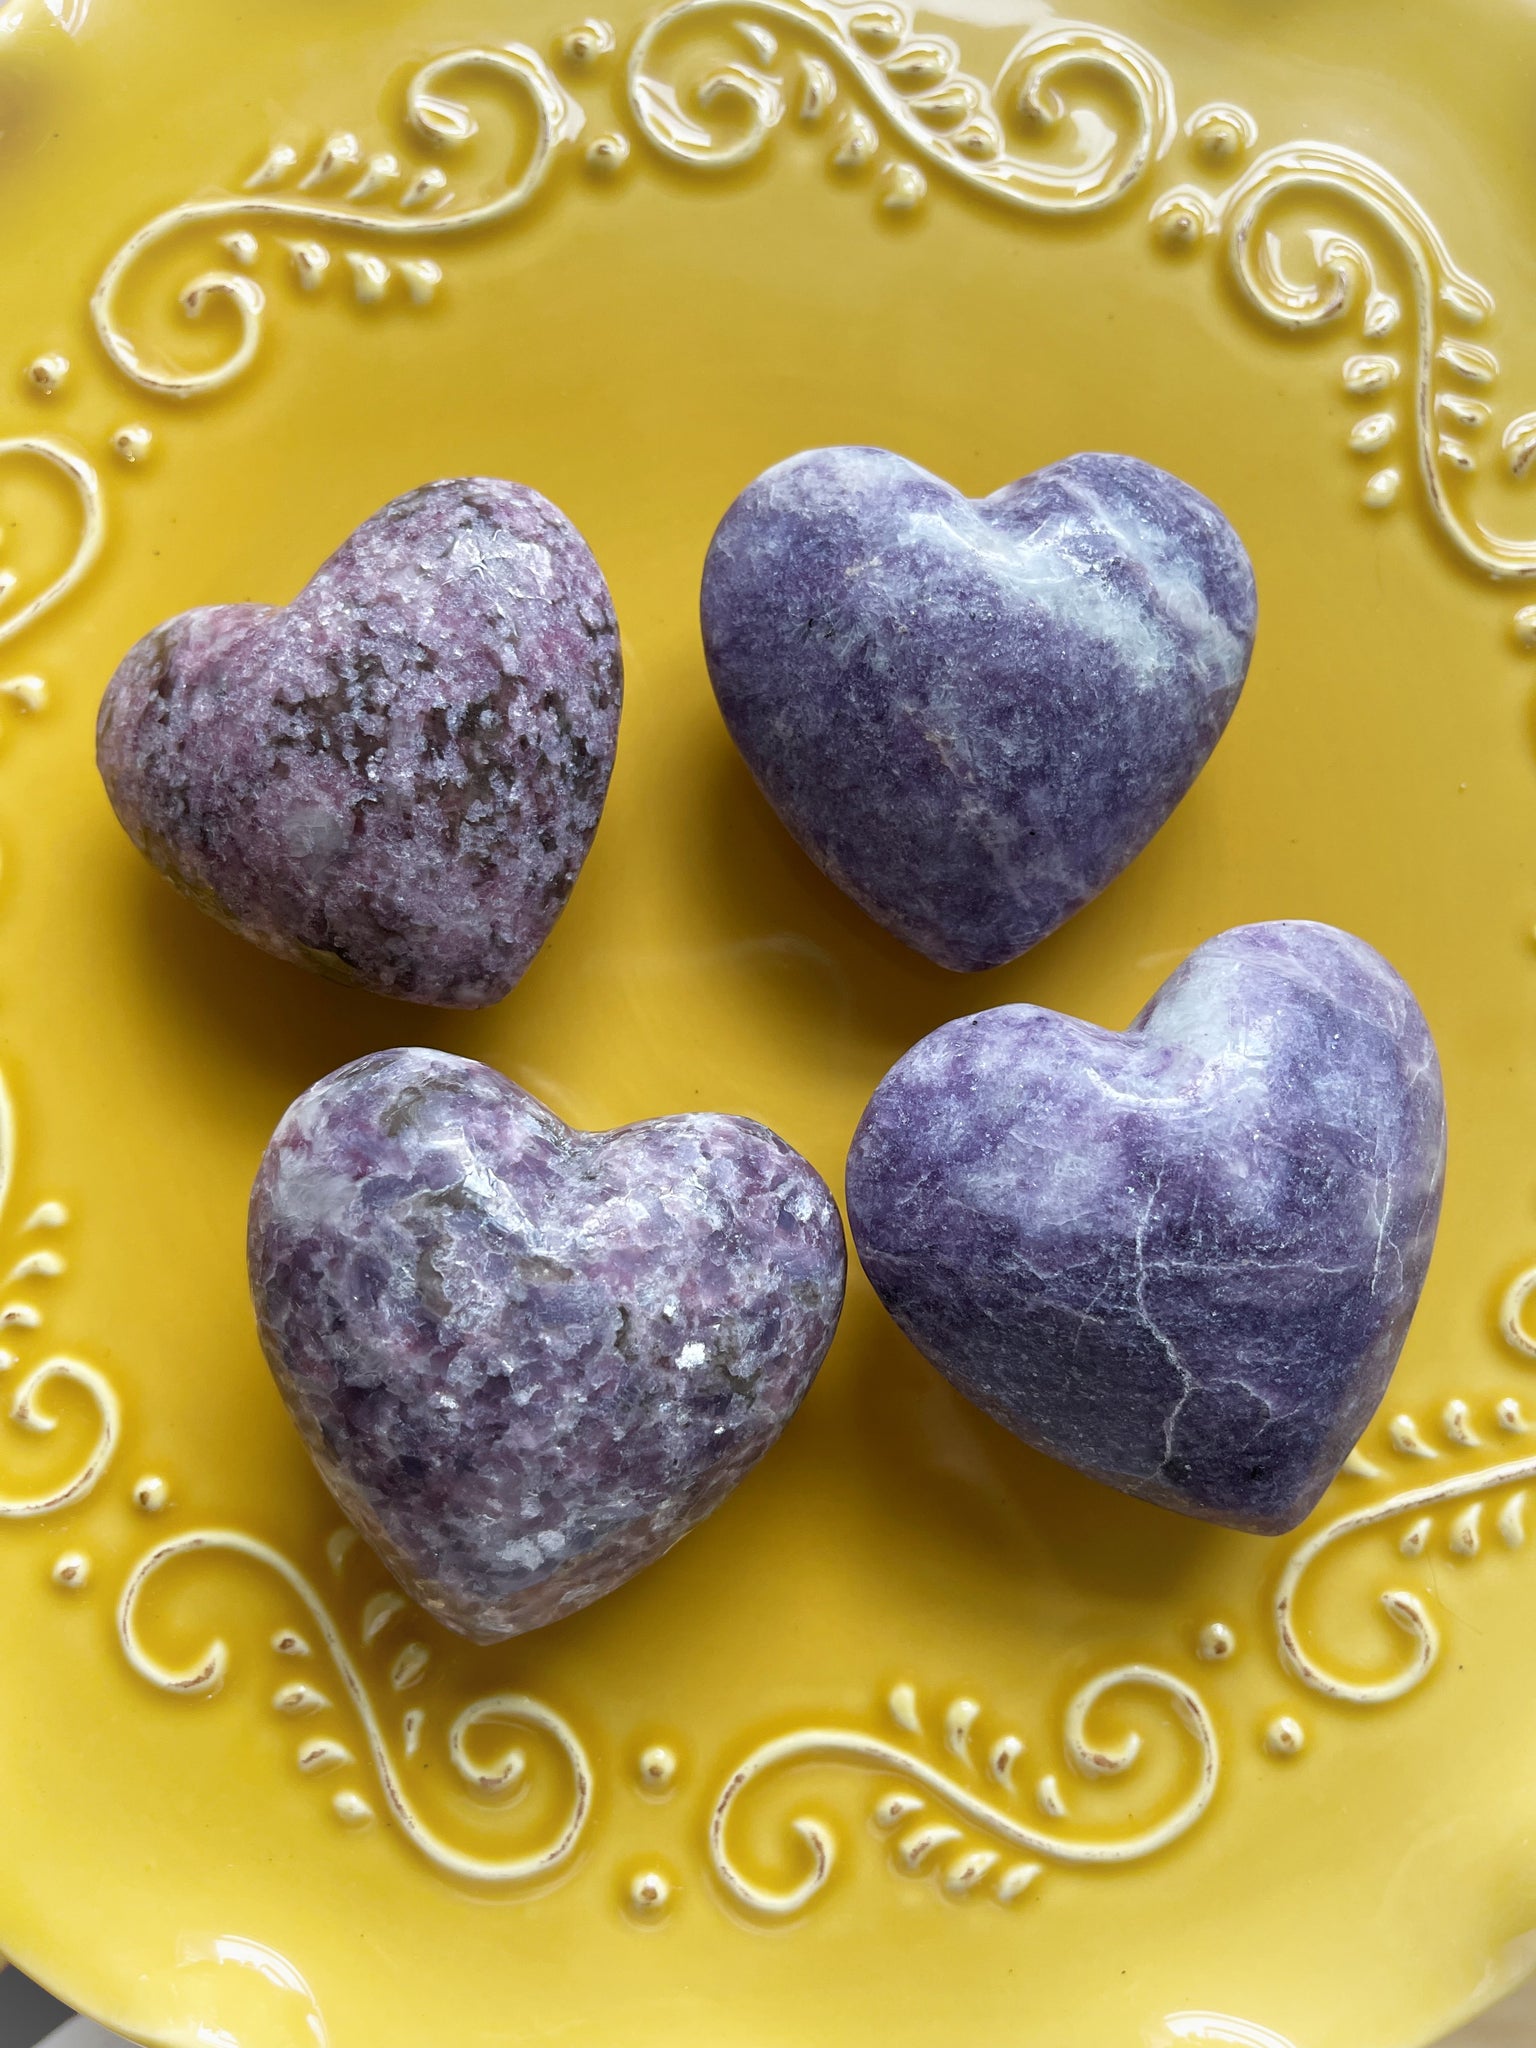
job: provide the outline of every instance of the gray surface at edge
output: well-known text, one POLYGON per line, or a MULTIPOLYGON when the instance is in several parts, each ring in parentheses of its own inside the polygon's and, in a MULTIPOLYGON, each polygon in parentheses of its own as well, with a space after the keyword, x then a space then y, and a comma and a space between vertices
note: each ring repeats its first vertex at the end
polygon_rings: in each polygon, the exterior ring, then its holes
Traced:
MULTIPOLYGON (((15 1969, 0 1969, 0 2048, 93 2048, 110 2048, 119 2038, 87 2021, 72 2019, 68 2009, 15 1969)), ((1520 1990, 1445 2043, 1445 2048, 1536 2048, 1536 1981, 1535 1977, 1520 1990)), ((1296 2043, 1292 2048, 1306 2048, 1306 2044, 1296 2043)))

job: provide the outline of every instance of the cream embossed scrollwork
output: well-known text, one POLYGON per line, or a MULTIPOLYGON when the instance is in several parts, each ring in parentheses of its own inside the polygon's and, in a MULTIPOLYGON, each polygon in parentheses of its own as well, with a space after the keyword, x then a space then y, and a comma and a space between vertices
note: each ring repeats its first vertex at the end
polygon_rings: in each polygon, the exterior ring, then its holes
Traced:
MULTIPOLYGON (((114 1386, 97 1368, 72 1357, 58 1353, 23 1372, 10 1397, 8 1418, 17 1428, 38 1434, 52 1434, 59 1425, 49 1390, 66 1386, 85 1393, 95 1411, 95 1433, 89 1450, 71 1473, 34 1493, 21 1496, 0 1491, 0 1520, 29 1520, 55 1514, 77 1505, 92 1493, 114 1457, 120 1431, 121 1407, 114 1386)), ((16 1366, 16 1354, 7 1347, 13 1336, 38 1330, 44 1323, 42 1312, 26 1299, 0 1301, 0 1334, 8 1341, 0 1350, 0 1370, 7 1374, 16 1366)), ((0 1078, 0 1213, 10 1193, 15 1147, 15 1121, 9 1092, 0 1078)), ((25 1254, 6 1274, 6 1284, 52 1278, 64 1270, 64 1262, 56 1252, 45 1250, 25 1254)), ((23 1226, 23 1234, 56 1230, 66 1215, 59 1203, 42 1203, 23 1226)))
POLYGON ((58 1419, 38 1397, 50 1386, 63 1383, 83 1389, 97 1410, 97 1428, 91 1451, 70 1477, 27 1497, 0 1495, 0 1519, 29 1519, 61 1512, 91 1495, 114 1455, 120 1424, 120 1406, 112 1385, 96 1368, 61 1354, 48 1359, 27 1373, 17 1385, 9 1409, 9 1420, 18 1427, 39 1433, 53 1433, 58 1419))
MULTIPOLYGON (((478 123, 461 94, 467 83, 509 85, 532 119, 532 139, 505 184, 467 199, 456 198, 438 164, 414 170, 387 150, 365 155, 355 135, 332 135, 306 169, 289 145, 274 149, 241 192, 182 202, 157 216, 129 238, 109 263, 92 296, 89 310, 101 344, 116 367, 143 389, 180 399, 228 386, 250 366, 260 345, 265 307, 264 291, 245 268, 209 270, 192 279, 179 296, 183 312, 196 319, 215 301, 227 307, 235 320, 235 346, 210 368, 189 370, 147 362, 125 327, 120 305, 126 280, 157 248, 200 227, 222 230, 223 246, 242 267, 257 261, 256 229, 278 227, 297 237, 287 248, 300 285, 314 287, 331 264, 330 239, 363 236, 389 247, 430 248, 447 238, 504 221, 524 208, 542 185, 557 151, 580 133, 584 114, 537 54, 519 44, 501 48, 464 48, 436 57, 416 70, 405 91, 404 120, 416 143, 451 152, 477 134, 478 123), (319 190, 347 181, 337 198, 319 190)), ((365 303, 381 298, 392 280, 391 264, 371 251, 345 252, 356 295, 365 303)), ((434 262, 406 255, 395 262, 412 299, 429 298, 440 275, 434 262)))
MULTIPOLYGON (((1173 90, 1166 72, 1149 54, 1107 28, 1053 20, 1021 40, 990 87, 960 68, 958 47, 945 36, 914 34, 908 16, 891 5, 845 6, 822 0, 678 0, 649 19, 631 48, 628 64, 629 105, 642 132, 666 156, 686 165, 726 168, 748 160, 792 110, 804 126, 819 126, 831 113, 842 85, 851 80, 864 104, 843 110, 833 149, 833 164, 849 170, 875 158, 882 140, 984 195, 1030 214, 1079 214, 1110 206, 1136 185, 1170 144, 1174 131, 1173 90), (685 85, 677 73, 711 30, 724 30, 740 48, 685 85), (1063 87, 1071 80, 1090 86, 1113 117, 1068 108, 1063 87), (796 47, 781 52, 779 35, 788 33, 796 47)), ((905 165, 887 192, 886 205, 909 204, 922 188, 914 167, 905 165)))
POLYGON ((1330 1522, 1291 1553, 1274 1596, 1274 1622, 1281 1659, 1288 1670, 1310 1688, 1326 1696, 1358 1704, 1376 1705, 1395 1700, 1420 1685, 1439 1654, 1439 1632, 1422 1600, 1413 1592, 1393 1589, 1380 1595, 1381 1609, 1411 1639, 1409 1658, 1385 1678, 1371 1682, 1352 1679, 1336 1671, 1305 1643, 1297 1618, 1297 1598, 1301 1585, 1319 1558, 1355 1535, 1388 1522, 1410 1522, 1399 1548, 1408 1558, 1423 1554, 1437 1512, 1467 1502, 1450 1529, 1447 1546, 1454 1557, 1473 1558, 1482 1544, 1480 1505, 1488 1496, 1508 1492, 1509 1501, 1499 1519, 1499 1535, 1511 1549, 1523 1542, 1523 1489, 1536 1479, 1536 1458, 1524 1458, 1446 1477, 1433 1483, 1396 1494, 1330 1522))
MULTIPOLYGON (((1349 431, 1350 450, 1373 465, 1362 496, 1376 510, 1392 504, 1402 483, 1399 444, 1404 443, 1430 520, 1467 564, 1494 579, 1536 578, 1536 541, 1496 533, 1477 516, 1467 492, 1493 424, 1498 358, 1475 337, 1495 308, 1492 293, 1456 263, 1440 230, 1415 198, 1386 168, 1354 150, 1326 143, 1294 142, 1264 151, 1222 192, 1182 186, 1163 195, 1152 209, 1153 224, 1167 248, 1181 250, 1212 240, 1241 299, 1268 323, 1294 333, 1313 331, 1358 314, 1360 350, 1342 365, 1345 390, 1368 406, 1349 431)), ((1523 478, 1536 458, 1536 413, 1508 421, 1501 444, 1511 474, 1523 478)))
POLYGON ((50 435, 23 435, 0 440, 0 466, 16 458, 37 461, 65 480, 74 501, 76 525, 74 545, 67 561, 54 577, 12 611, 3 611, 18 586, 18 577, 9 569, 0 569, 0 644, 16 637, 54 607, 81 582, 98 559, 105 535, 105 517, 98 475, 93 466, 73 448, 50 435))
MULTIPOLYGON (((1193 1787, 1165 1816, 1137 1831, 1114 1837, 1072 1835, 1027 1821, 1019 1811, 1013 1775, 1025 1744, 1010 1735, 998 1739, 981 1762, 972 1755, 973 1733, 981 1708, 970 1700, 955 1701, 945 1718, 944 1744, 949 1760, 936 1765, 910 1744, 851 1729, 811 1726, 764 1742, 734 1770, 716 1801, 709 1827, 709 1851, 716 1876, 732 1899, 755 1912, 780 1918, 800 1911, 824 1888, 836 1857, 835 1837, 823 1821, 802 1815, 790 1824, 809 1854, 809 1871, 793 1886, 772 1890, 747 1875, 731 1850, 731 1829, 739 1801, 757 1783, 781 1769, 814 1764, 851 1767, 899 1780, 909 1789, 885 1796, 875 1807, 876 1824, 887 1831, 913 1823, 896 1845, 897 1863, 908 1872, 920 1872, 942 1853, 951 1855, 942 1880, 945 1893, 959 1897, 987 1883, 1000 1901, 1009 1902, 1031 1886, 1046 1865, 1108 1866, 1136 1862, 1166 1848, 1194 1827, 1209 1807, 1220 1772, 1219 1744, 1208 1710, 1192 1687, 1157 1667, 1137 1664, 1111 1668, 1080 1688, 1065 1711, 1064 1747, 1079 1775, 1094 1780, 1128 1771, 1142 1754, 1142 1738, 1133 1730, 1116 1742, 1095 1740, 1091 1723, 1101 1703, 1111 1693, 1138 1689, 1161 1698, 1192 1740, 1196 1770, 1193 1787)), ((908 1737, 923 1734, 912 1687, 901 1686, 891 1695, 891 1714, 908 1737)), ((1035 1798, 1042 1815, 1061 1820, 1067 1811, 1057 1779, 1048 1773, 1037 1784, 1035 1798)))
MULTIPOLYGON (((570 1800, 565 1818, 551 1838, 528 1850, 499 1858, 468 1853, 449 1842, 416 1811, 390 1749, 370 1689, 317 1588, 285 1555, 259 1539, 234 1530, 214 1528, 187 1532, 154 1548, 138 1563, 125 1584, 118 1606, 118 1634, 123 1653, 136 1672, 160 1690, 189 1697, 217 1693, 228 1670, 229 1651, 219 1639, 187 1667, 171 1668, 144 1645, 140 1612, 146 1590, 171 1563, 197 1554, 222 1553, 251 1560, 276 1576, 302 1604, 327 1652, 364 1732, 377 1780, 392 1817, 413 1847, 446 1874, 479 1884, 517 1886, 551 1876, 570 1860, 590 1819, 593 1790, 592 1771, 581 1742, 565 1720, 537 1698, 518 1693, 501 1693, 472 1702, 455 1719, 447 1743, 454 1768, 471 1789, 490 1796, 514 1790, 527 1774, 523 1753, 514 1747, 488 1766, 473 1761, 466 1740, 483 1725, 521 1726, 539 1731, 559 1749, 570 1780, 570 1800)), ((298 1767, 310 1775, 351 1763, 350 1753, 333 1740, 314 1740, 301 1747, 298 1767)), ((282 1687, 273 1703, 279 1712, 299 1716, 322 1711, 331 1703, 311 1685, 300 1683, 282 1687)), ((356 1792, 343 1791, 332 1802, 338 1817, 351 1826, 368 1821, 372 1810, 356 1792)), ((309 1645, 292 1631, 283 1631, 273 1645, 283 1655, 309 1656, 309 1645)), ((407 1716, 406 1748, 411 1755, 420 1739, 421 1713, 415 1708, 407 1716)), ((392 1682, 398 1692, 414 1681, 425 1654, 405 1674, 398 1659, 392 1682)))
MULTIPOLYGON (((1381 1705, 1403 1697, 1421 1684, 1435 1665, 1440 1651, 1440 1632, 1423 1599, 1410 1589, 1390 1588, 1379 1595, 1381 1610, 1408 1639, 1408 1651, 1383 1678, 1367 1679, 1342 1673, 1308 1642, 1298 1612, 1301 1592, 1317 1564, 1356 1536, 1392 1525, 1403 1525, 1396 1549, 1405 1560, 1417 1560, 1438 1540, 1449 1558, 1468 1564, 1484 1552, 1484 1509, 1499 1502, 1492 1527, 1502 1547, 1512 1551, 1525 1545, 1527 1489, 1536 1481, 1536 1455, 1468 1466, 1466 1456, 1483 1448, 1488 1436, 1522 1437, 1533 1431, 1519 1398, 1510 1394, 1493 1403, 1485 1419, 1461 1398, 1446 1402, 1436 1422, 1422 1427, 1406 1412, 1388 1418, 1385 1431, 1388 1454, 1420 1471, 1451 1462, 1419 1485, 1397 1490, 1328 1522, 1296 1546, 1283 1567, 1273 1596, 1273 1620, 1280 1661, 1295 1678, 1324 1696, 1358 1705, 1381 1705)), ((1498 1319, 1506 1343, 1523 1358, 1536 1358, 1536 1344, 1524 1324, 1524 1310, 1536 1286, 1536 1267, 1517 1276, 1505 1292, 1498 1319)), ((1382 1468, 1356 1453, 1345 1470, 1372 1481, 1383 1477, 1382 1468)))

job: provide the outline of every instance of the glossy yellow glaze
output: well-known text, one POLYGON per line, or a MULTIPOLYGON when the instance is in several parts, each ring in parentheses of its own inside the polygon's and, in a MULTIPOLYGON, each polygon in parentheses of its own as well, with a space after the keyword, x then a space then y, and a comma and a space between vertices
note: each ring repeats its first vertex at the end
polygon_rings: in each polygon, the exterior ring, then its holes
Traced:
MULTIPOLYGON (((1424 1681, 1386 1705, 1333 1699, 1282 1666, 1272 1601, 1295 1545, 1227 1535, 1124 1500, 1029 1454, 963 1405, 893 1332, 860 1282, 822 1379, 780 1448, 707 1526, 635 1584, 552 1632, 475 1651, 406 1612, 364 1643, 364 1606, 388 1582, 364 1549, 327 1560, 337 1518, 278 1402, 253 1341, 241 1267, 244 1201, 261 1145, 289 1098, 344 1058, 421 1038, 495 1062, 583 1125, 706 1106, 758 1115, 804 1149, 834 1184, 865 1096, 894 1057, 941 1019, 1020 997, 1121 1024, 1190 947, 1231 923, 1278 915, 1332 919, 1379 945, 1415 985, 1444 1052, 1453 1144, 1440 1249, 1397 1381, 1363 1448, 1380 1476, 1341 1478, 1311 1525, 1536 1448, 1496 1426, 1498 1400, 1536 1401, 1532 1366, 1498 1335, 1500 1296, 1536 1252, 1536 767, 1518 591, 1459 563, 1426 508, 1412 459, 1412 311, 1390 339, 1362 340, 1359 314, 1292 336, 1243 304, 1213 243, 1165 247, 1147 217, 1171 186, 1222 187, 1250 160, 1201 158, 1181 132, 1118 206, 1078 219, 1012 213, 934 162, 911 211, 880 206, 904 150, 851 71, 777 8, 717 14, 699 44, 788 83, 787 119, 738 171, 664 161, 625 107, 622 56, 643 16, 624 0, 615 55, 584 66, 552 55, 572 16, 544 0, 13 0, 0 13, 0 436, 55 435, 100 472, 107 541, 81 586, 0 654, 0 677, 40 676, 43 708, 0 694, 0 1052, 15 1122, 0 1271, 41 1250, 66 1261, 0 1287, 9 1388, 59 1354, 94 1367, 121 1403, 120 1438, 95 1490, 53 1515, 0 1518, 0 1946, 64 1995, 143 2039, 278 2048, 416 2048, 423 2040, 636 2048, 1006 2048, 1210 2043, 1409 2048, 1504 1987, 1532 1957, 1536 1559, 1499 1520, 1513 1487, 1464 1495, 1404 1557, 1412 1513, 1329 1550, 1296 1596, 1307 1652, 1347 1688, 1402 1671, 1415 1646, 1377 1604, 1388 1589, 1422 1600, 1439 1652, 1424 1681), (961 981, 900 950, 820 880, 757 798, 715 715, 697 644, 697 572, 713 522, 746 479, 793 449, 842 439, 888 443, 979 492, 1074 448, 1121 448, 1170 466, 1219 500, 1247 539, 1261 583, 1260 651, 1231 732, 1171 825, 1099 902, 1017 967, 961 981), (153 622, 194 603, 289 596, 346 531, 403 487, 466 470, 526 479, 577 519, 610 577, 627 643, 628 701, 610 805, 569 912, 516 994, 488 1015, 445 1018, 331 988, 217 931, 145 869, 116 829, 91 768, 94 705, 118 655, 153 622), (526 211, 457 240, 315 231, 332 258, 318 290, 300 291, 283 247, 304 225, 227 220, 189 229, 125 278, 120 313, 146 364, 208 370, 234 347, 228 302, 185 322, 174 294, 210 268, 257 278, 267 301, 255 360, 223 389, 179 401, 107 362, 86 307, 108 259, 164 207, 239 183, 283 142, 301 171, 331 134, 449 168, 455 194, 494 193, 529 147, 515 87, 470 88, 484 131, 456 155, 400 131, 401 94, 424 59, 515 36, 586 113, 526 211), (1117 1868, 1054 1867, 1000 1904, 1001 1860, 962 1898, 939 1881, 987 1832, 972 1825, 908 1876, 869 1817, 901 1776, 838 1758, 767 1772, 732 1819, 731 1854, 759 1887, 790 1889, 810 1870, 800 1814, 838 1838, 826 1889, 771 1926, 729 1900, 709 1860, 707 1821, 729 1775, 759 1742, 814 1727, 880 1736, 976 1792, 991 1782, 945 1745, 947 1704, 979 1704, 970 1750, 1019 1735, 1015 1815, 1072 1841, 1123 1842, 1192 1794, 1193 1742, 1161 1693, 1125 1688, 1097 1710, 1095 1740, 1144 1733, 1144 1761, 1090 1781, 1063 1754, 1063 1715, 1080 1685, 1135 1663, 1197 1693, 1221 1746, 1212 1804, 1171 1848, 1117 1868), (306 1605, 269 1563, 225 1551, 167 1563, 139 1609, 146 1653, 186 1667, 222 1636, 230 1669, 216 1696, 158 1691, 120 1652, 114 1617, 128 1575, 155 1545, 203 1528, 271 1544, 324 1598, 416 1813, 458 1854, 498 1858, 554 1840, 569 1802, 568 1766, 547 1733, 525 1737, 528 1789, 513 1806, 453 1773, 448 1728, 474 1698, 527 1693, 565 1720, 590 1759, 595 1802, 572 1857, 532 1889, 451 1878, 389 1819, 360 1720, 306 1605), (432 303, 358 303, 347 251, 440 263, 432 303), (820 49, 841 89, 823 126, 799 120, 800 54, 820 49), (851 105, 875 118, 874 162, 844 174, 825 163, 851 105), (1408 365, 1384 397, 1346 395, 1345 357, 1376 349, 1408 365), (1349 453, 1350 427, 1384 405, 1399 421, 1387 452, 1349 453), (1404 480, 1391 510, 1362 506, 1365 479, 1396 462, 1404 480), (297 1749, 326 1740, 353 1757, 326 1776, 298 1770, 297 1749), (293 1719, 271 1703, 298 1682, 331 1704, 293 1719), (389 1675, 408 1641, 432 1654, 406 1692, 389 1675), (23 375, 49 353, 72 365, 50 396, 23 375), (901 1729, 884 1703, 905 1682, 924 1733, 901 1729), (1051 1775, 1069 1818, 1047 1819, 1036 1782, 1051 1775), (732 35, 736 17, 774 31, 777 51, 732 35), (1391 1448, 1399 1413, 1434 1457, 1391 1448), (1219 1621, 1233 1653, 1196 1654, 1219 1621)), ((1527 228, 1536 17, 1516 5, 1254 9, 1227 0, 1100 0, 1093 13, 1165 66, 1181 122, 1210 101, 1247 109, 1265 148, 1299 134, 1366 152, 1407 186, 1496 308, 1471 339, 1501 358, 1493 422, 1452 427, 1482 463, 1466 502, 1506 533, 1536 533, 1497 433, 1536 393, 1536 265, 1527 228)), ((33 456, 0 454, 8 617, 70 557, 75 486, 33 456)), ((0 1423, 0 1497, 64 1486, 96 1428, 89 1388, 54 1378, 52 1435, 0 1423)), ((970 0, 918 27, 952 35, 981 79, 1043 10, 1020 0, 970 0)), ((1315 194, 1279 224, 1357 234, 1399 298, 1413 279, 1351 196, 1315 194)), ((475 1765, 497 1761, 489 1727, 466 1738, 475 1765)))

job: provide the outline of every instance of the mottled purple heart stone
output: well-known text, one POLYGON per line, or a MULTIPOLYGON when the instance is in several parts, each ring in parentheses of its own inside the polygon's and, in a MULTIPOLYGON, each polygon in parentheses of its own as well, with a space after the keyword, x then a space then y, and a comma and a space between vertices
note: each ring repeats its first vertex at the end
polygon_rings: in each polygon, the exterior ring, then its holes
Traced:
POLYGON ((741 1117, 688 1113, 599 1133, 574 1131, 512 1082, 475 1061, 417 1048, 358 1059, 313 1086, 284 1115, 260 1165, 249 1215, 249 1271, 262 1343, 281 1392, 336 1499, 418 1601, 447 1625, 483 1643, 518 1634, 574 1613, 651 1563, 712 1511, 777 1438, 809 1387, 838 1324, 846 1274, 842 1225, 832 1196, 809 1164, 767 1128, 741 1117))
POLYGON ((1245 679, 1257 617, 1252 569, 1237 535, 1211 502, 1173 476, 1128 456, 1077 454, 976 501, 896 454, 848 446, 803 453, 764 472, 727 511, 707 554, 700 608, 708 669, 728 727, 770 804, 826 874, 894 935, 948 968, 982 970, 1019 956, 1089 901, 1139 852, 1189 789, 1227 723, 1245 679))
POLYGON ((1410 989, 1368 944, 1323 924, 1281 921, 1229 930, 1192 953, 1122 1034, 1026 1004, 996 1009, 944 1025, 903 1057, 880 1084, 857 1130, 847 1170, 850 1224, 863 1266, 896 1321, 960 1390, 1028 1443, 1111 1485, 1189 1514, 1260 1534, 1289 1530, 1313 1508, 1382 1397, 1420 1294, 1437 1226, 1446 1143, 1437 1052, 1410 989))
POLYGON ((98 765, 115 812, 137 848, 198 905, 271 952, 386 995, 442 1006, 479 1007, 499 1000, 517 982, 564 906, 599 821, 615 751, 623 675, 611 597, 590 551, 572 524, 535 490, 503 480, 472 478, 433 483, 394 500, 357 529, 287 608, 246 603, 191 610, 153 631, 130 651, 109 683, 98 718, 98 765))

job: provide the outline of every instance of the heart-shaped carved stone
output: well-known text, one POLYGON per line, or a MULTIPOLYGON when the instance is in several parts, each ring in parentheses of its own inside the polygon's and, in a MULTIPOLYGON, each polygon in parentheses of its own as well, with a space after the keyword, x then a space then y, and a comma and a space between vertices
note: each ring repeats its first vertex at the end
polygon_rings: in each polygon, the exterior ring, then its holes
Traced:
POLYGON ((355 531, 287 608, 241 603, 189 611, 155 630, 129 652, 107 687, 98 722, 98 765, 115 812, 138 848, 197 904, 269 951, 385 994, 430 1004, 475 1008, 503 997, 523 972, 563 908, 599 821, 615 750, 623 676, 611 599, 592 555, 571 523, 535 490, 496 479, 462 479, 427 485, 392 502, 355 531))
POLYGON ((278 1384, 333 1494, 416 1599, 443 1622, 480 1642, 502 1639, 572 1614, 652 1562, 715 1508, 776 1439, 807 1390, 836 1329, 846 1276, 842 1227, 833 1198, 809 1164, 765 1127, 740 1117, 688 1113, 599 1133, 575 1132, 512 1082, 476 1062, 429 1050, 405 1049, 364 1057, 316 1084, 286 1112, 264 1156, 251 1200, 248 1265, 262 1343, 278 1384))
POLYGON ((944 1025, 901 1059, 877 1089, 856 1134, 847 1171, 850 1224, 864 1268, 897 1322, 961 1391, 1028 1443, 1112 1485, 1195 1516, 1266 1534, 1290 1529, 1312 1509, 1381 1399, 1419 1297, 1438 1220, 1446 1140, 1436 1048, 1411 991, 1366 943, 1319 923, 1281 922, 1234 929, 1202 946, 1178 969, 1123 1035, 1030 1005, 1000 1008, 944 1025))
POLYGON ((727 724, 756 780, 791 832, 826 873, 891 932, 944 966, 978 970, 1015 958, 1083 906, 1138 853, 1188 790, 1228 721, 1246 676, 1256 617, 1252 570, 1237 535, 1211 503, 1174 477, 1130 457, 1075 455, 976 502, 899 456, 871 448, 831 448, 796 456, 761 475, 727 511, 708 552, 700 604, 707 664, 727 724))

